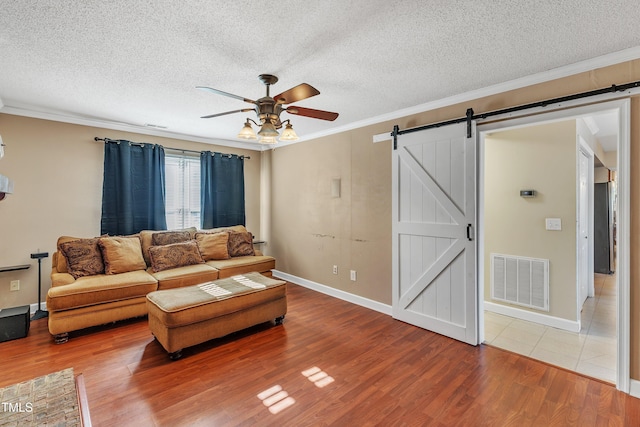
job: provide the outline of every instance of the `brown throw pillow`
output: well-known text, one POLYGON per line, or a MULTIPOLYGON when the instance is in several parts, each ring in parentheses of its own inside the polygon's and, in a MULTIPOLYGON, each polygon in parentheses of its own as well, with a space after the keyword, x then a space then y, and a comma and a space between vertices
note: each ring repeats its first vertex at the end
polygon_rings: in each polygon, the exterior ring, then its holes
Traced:
POLYGON ((81 240, 81 237, 62 236, 57 239, 57 249, 59 254, 57 260, 56 269, 58 273, 68 273, 67 261, 66 256, 63 254, 60 244, 72 241, 81 240))
POLYGON ((80 277, 95 275, 104 273, 104 266, 101 252, 98 246, 98 238, 82 239, 61 243, 59 247, 67 260, 68 272, 76 279, 80 277))
POLYGON ((146 265, 142 253, 140 241, 139 237, 105 237, 99 239, 98 244, 102 253, 106 274, 116 274, 139 270, 146 270, 146 265))
POLYGON ((247 232, 229 232, 229 241, 228 245, 229 251, 229 255, 232 257, 256 255, 253 246, 252 237, 251 233, 247 232))
POLYGON ((169 231, 167 232, 160 232, 152 234, 152 246, 162 245, 166 245, 176 243, 184 242, 190 240, 191 238, 189 231, 169 231))
POLYGON ((213 233, 202 233, 198 232, 195 235, 198 248, 202 256, 205 261, 212 260, 218 260, 229 259, 230 257, 228 250, 229 232, 213 233))
POLYGON ((204 263, 195 240, 191 240, 186 242, 177 243, 161 246, 153 246, 149 248, 149 253, 151 261, 151 266, 154 272, 185 266, 204 263))

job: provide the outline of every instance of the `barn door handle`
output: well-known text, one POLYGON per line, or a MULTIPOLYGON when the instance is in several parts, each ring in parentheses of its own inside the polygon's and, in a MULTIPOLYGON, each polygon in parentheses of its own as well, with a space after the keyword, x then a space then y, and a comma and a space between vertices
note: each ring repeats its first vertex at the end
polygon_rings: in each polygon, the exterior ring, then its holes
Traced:
POLYGON ((471 236, 471 229, 472 225, 470 224, 468 224, 466 230, 467 239, 470 241, 472 241, 473 240, 471 236))

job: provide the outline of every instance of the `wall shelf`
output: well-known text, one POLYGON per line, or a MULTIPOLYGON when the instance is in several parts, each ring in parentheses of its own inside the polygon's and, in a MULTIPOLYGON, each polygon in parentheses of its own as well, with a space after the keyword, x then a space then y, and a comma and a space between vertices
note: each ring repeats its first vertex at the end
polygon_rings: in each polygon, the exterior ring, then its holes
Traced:
POLYGON ((23 265, 18 265, 14 266, 0 267, 0 273, 3 272, 13 271, 20 270, 24 270, 29 269, 31 265, 30 264, 27 264, 23 265))

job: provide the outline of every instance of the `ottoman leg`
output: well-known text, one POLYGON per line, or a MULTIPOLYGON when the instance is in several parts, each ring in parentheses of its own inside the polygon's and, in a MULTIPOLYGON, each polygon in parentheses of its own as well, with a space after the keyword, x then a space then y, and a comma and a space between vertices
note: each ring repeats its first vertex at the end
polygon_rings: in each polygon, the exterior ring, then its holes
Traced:
POLYGON ((277 325, 281 325, 283 322, 285 316, 283 315, 284 316, 280 316, 276 318, 275 319, 275 324, 277 325))
POLYGON ((182 350, 179 350, 171 353, 169 353, 169 356, 170 360, 174 361, 180 359, 182 356, 182 350))

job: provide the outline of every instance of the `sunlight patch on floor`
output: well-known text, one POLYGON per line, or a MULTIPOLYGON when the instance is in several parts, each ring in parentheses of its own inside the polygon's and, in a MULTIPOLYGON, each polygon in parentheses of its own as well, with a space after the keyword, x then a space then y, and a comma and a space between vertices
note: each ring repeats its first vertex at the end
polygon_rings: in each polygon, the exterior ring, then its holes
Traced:
MULTIPOLYGON (((288 394, 280 385, 275 385, 257 394, 258 399, 262 401, 263 405, 267 407, 272 414, 276 414, 289 407, 295 404, 295 399, 288 394)), ((334 382, 334 378, 329 375, 318 367, 315 366, 311 368, 301 372, 301 374, 317 387, 322 388, 334 382)))
POLYGON ((272 414, 276 414, 289 407, 295 404, 295 400, 291 397, 290 397, 286 391, 284 391, 280 385, 276 385, 256 395, 269 410, 272 414))
POLYGON ((302 375, 306 377, 310 381, 316 385, 317 387, 322 388, 329 384, 334 382, 335 380, 325 372, 318 367, 314 367, 309 369, 302 372, 302 375))

